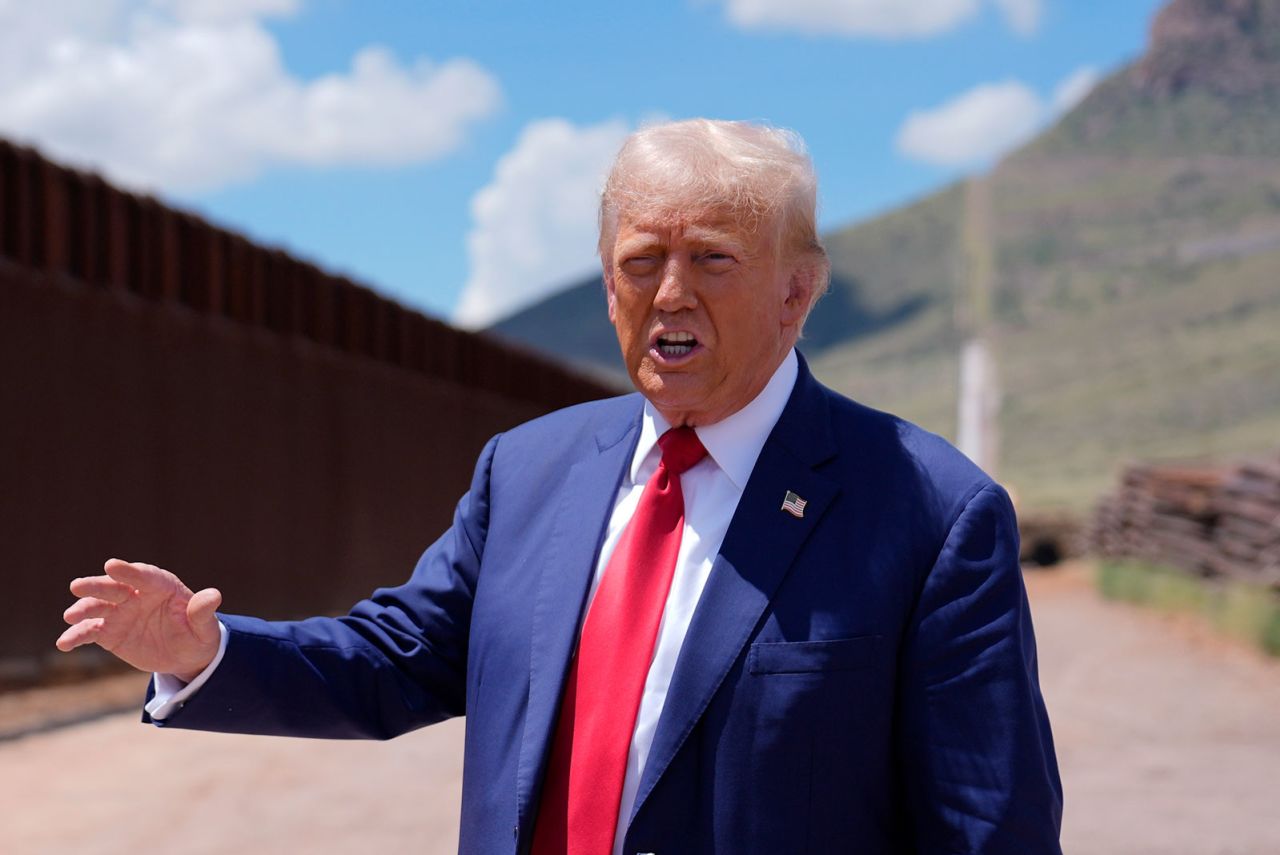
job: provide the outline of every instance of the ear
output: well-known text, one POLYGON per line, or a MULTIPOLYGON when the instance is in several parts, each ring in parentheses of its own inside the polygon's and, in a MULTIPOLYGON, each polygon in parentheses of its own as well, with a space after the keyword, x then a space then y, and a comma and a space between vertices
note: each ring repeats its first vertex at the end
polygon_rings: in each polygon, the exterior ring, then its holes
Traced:
POLYGON ((803 322, 811 306, 818 279, 818 269, 816 265, 802 260, 794 265, 788 278, 782 310, 781 319, 784 326, 798 325, 803 322))

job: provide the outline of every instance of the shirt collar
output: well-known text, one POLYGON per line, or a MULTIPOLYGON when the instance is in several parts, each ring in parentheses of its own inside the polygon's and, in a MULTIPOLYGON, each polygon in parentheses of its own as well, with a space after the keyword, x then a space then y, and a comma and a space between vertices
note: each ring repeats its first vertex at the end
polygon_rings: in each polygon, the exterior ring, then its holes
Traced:
MULTIPOLYGON (((695 431, 711 458, 739 490, 743 490, 766 440, 785 408, 798 376, 798 362, 795 350, 791 349, 762 391, 746 406, 724 419, 713 424, 695 427, 695 431)), ((628 471, 633 485, 647 479, 658 466, 657 440, 671 426, 647 399, 643 410, 640 436, 628 471)))

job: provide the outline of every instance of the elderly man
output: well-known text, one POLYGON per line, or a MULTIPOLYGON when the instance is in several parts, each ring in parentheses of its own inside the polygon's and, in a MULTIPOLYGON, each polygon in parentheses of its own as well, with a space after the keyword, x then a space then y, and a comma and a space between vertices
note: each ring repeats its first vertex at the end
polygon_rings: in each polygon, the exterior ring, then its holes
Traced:
POLYGON ((647 128, 630 137, 618 156, 602 197, 600 246, 609 312, 637 395, 582 405, 525 424, 488 442, 449 530, 426 551, 406 584, 377 591, 342 617, 275 623, 216 613, 221 597, 213 588, 194 594, 167 570, 110 560, 104 576, 76 579, 62 650, 94 641, 136 666, 157 672, 146 717, 165 726, 303 736, 386 738, 450 716, 467 715, 460 849, 464 852, 599 855, 627 853, 1057 853, 1061 794, 1049 727, 1037 683, 1034 642, 1019 566, 1015 520, 1005 492, 945 442, 895 417, 865 408, 820 386, 794 349, 806 315, 827 284, 828 265, 815 230, 815 175, 797 137, 751 124, 694 120, 647 128))

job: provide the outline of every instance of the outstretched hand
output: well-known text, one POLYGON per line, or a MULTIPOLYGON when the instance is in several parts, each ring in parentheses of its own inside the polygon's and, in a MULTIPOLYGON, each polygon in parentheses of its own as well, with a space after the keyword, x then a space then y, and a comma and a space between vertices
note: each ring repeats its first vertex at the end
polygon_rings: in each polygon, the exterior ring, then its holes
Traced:
POLYGON ((64 618, 70 626, 55 643, 64 652, 93 642, 139 670, 173 674, 188 683, 212 661, 219 649, 220 633, 215 612, 222 600, 219 590, 209 587, 194 594, 176 575, 153 565, 110 559, 103 565, 106 575, 77 578, 70 583, 70 591, 80 599, 65 611, 64 618))

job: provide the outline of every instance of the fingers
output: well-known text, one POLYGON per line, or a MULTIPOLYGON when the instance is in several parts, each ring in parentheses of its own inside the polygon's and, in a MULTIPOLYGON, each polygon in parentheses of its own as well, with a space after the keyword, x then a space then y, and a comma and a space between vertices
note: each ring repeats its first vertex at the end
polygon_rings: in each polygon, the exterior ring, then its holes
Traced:
POLYGON ((206 588, 193 595, 187 606, 187 616, 193 631, 203 641, 218 639, 219 633, 215 612, 222 602, 221 592, 214 588, 206 588))
MULTIPOLYGON (((56 647, 64 653, 84 645, 97 642, 102 635, 106 624, 105 618, 120 604, 125 603, 137 593, 134 587, 121 579, 108 576, 74 578, 70 584, 71 593, 81 598, 63 613, 64 620, 71 625, 55 642, 56 647)), ((117 569, 117 565, 131 566, 114 559, 106 563, 110 569, 117 569)))
POLYGON ((79 622, 62 633, 56 642, 56 647, 63 652, 68 652, 80 646, 97 641, 101 634, 105 623, 102 618, 94 618, 79 622))
POLYGON ((135 589, 131 586, 115 580, 108 576, 80 577, 73 580, 70 585, 71 593, 79 597, 89 597, 98 599, 109 603, 120 604, 125 602, 135 594, 135 589))
POLYGON ((75 624, 82 620, 107 617, 115 608, 115 604, 94 598, 82 598, 64 611, 63 617, 65 622, 69 624, 75 624))
POLYGON ((134 588, 146 587, 149 583, 154 584, 159 568, 145 564, 133 563, 114 558, 107 561, 104 565, 104 570, 110 578, 134 588))

